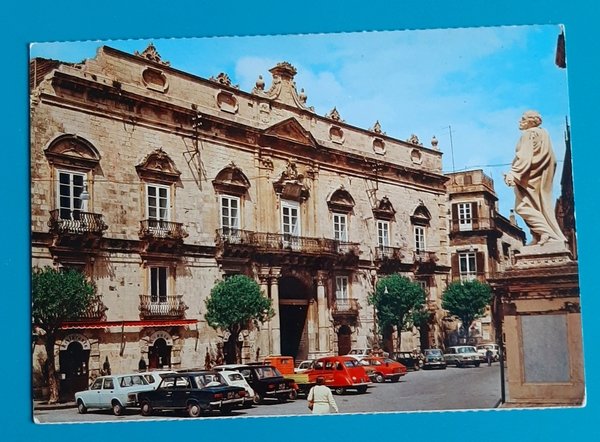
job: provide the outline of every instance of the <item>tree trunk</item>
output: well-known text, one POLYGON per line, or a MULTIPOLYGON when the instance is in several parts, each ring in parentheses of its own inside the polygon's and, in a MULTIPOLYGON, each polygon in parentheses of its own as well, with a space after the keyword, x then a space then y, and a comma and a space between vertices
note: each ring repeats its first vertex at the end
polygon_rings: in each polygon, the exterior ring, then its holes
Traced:
POLYGON ((397 350, 398 352, 402 351, 401 345, 402 341, 402 325, 400 324, 398 324, 396 328, 397 328, 397 350))
POLYGON ((239 333, 236 334, 232 333, 229 337, 228 341, 226 343, 226 362, 230 364, 241 363, 241 351, 238 344, 239 333))
POLYGON ((46 337, 45 347, 47 356, 46 362, 45 363, 47 368, 46 372, 48 377, 47 379, 47 383, 49 390, 49 396, 48 403, 53 404, 57 403, 59 399, 59 384, 56 371, 55 364, 55 358, 54 351, 55 343, 56 339, 53 333, 49 333, 46 337))

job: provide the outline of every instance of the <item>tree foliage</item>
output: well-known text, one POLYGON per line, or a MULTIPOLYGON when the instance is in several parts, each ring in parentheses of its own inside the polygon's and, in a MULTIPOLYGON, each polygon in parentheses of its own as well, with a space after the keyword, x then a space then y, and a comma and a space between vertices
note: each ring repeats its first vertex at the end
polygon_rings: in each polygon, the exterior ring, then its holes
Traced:
POLYGON ((377 316, 378 326, 381 331, 388 330, 392 327, 396 327, 398 338, 398 349, 400 349, 401 339, 401 332, 407 325, 421 320, 419 312, 423 311, 423 306, 425 302, 425 293, 422 287, 417 283, 412 281, 406 277, 396 274, 379 279, 375 291, 369 298, 369 302, 375 307, 377 316))
POLYGON ((214 286, 209 297, 206 301, 207 312, 205 318, 210 326, 216 330, 228 331, 230 335, 228 340, 229 348, 227 356, 229 362, 238 362, 240 358, 237 343, 240 333, 252 324, 264 323, 274 316, 271 300, 261 294, 260 286, 252 279, 243 275, 235 275, 222 280, 214 286), (236 361, 232 361, 234 351, 236 361))
POLYGON ((50 392, 49 403, 56 403, 59 398, 59 384, 56 377, 54 349, 60 325, 65 321, 74 320, 80 317, 92 303, 96 295, 96 288, 94 284, 88 281, 83 273, 72 269, 66 270, 59 270, 49 267, 34 268, 32 272, 32 316, 33 324, 45 331, 45 340, 46 358, 44 372, 47 377, 46 381, 50 392))
POLYGON ((442 308, 446 310, 451 314, 457 316, 461 321, 464 328, 468 331, 474 320, 484 315, 486 307, 491 303, 492 295, 490 285, 475 280, 462 282, 457 281, 449 284, 443 294, 442 301, 442 308))

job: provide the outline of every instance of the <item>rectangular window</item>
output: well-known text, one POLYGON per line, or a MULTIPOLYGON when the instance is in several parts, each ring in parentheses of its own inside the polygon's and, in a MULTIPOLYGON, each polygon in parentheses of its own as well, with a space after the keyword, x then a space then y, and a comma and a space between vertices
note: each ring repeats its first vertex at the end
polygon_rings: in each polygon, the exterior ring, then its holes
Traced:
POLYGON ((337 276, 336 279, 336 298, 339 304, 340 300, 345 300, 347 303, 348 297, 348 277, 346 276, 337 276))
POLYGON ((421 226, 415 226, 414 228, 415 240, 415 250, 418 251, 424 251, 426 247, 425 238, 425 228, 421 226))
POLYGON ((458 214, 459 230, 464 231, 468 230, 472 230, 473 218, 472 207, 472 203, 458 203, 458 214))
POLYGON ((300 214, 299 210, 300 208, 298 203, 291 201, 282 201, 281 212, 282 232, 284 236, 283 241, 284 247, 291 247, 294 249, 298 249, 300 245, 298 237, 301 231, 300 226, 300 214))
POLYGON ((334 239, 340 241, 344 241, 344 242, 348 241, 347 224, 347 214, 339 214, 333 213, 333 219, 334 239))
POLYGON ((389 222, 387 221, 377 220, 378 246, 383 247, 389 247, 390 243, 389 226, 389 222))
POLYGON ((160 185, 149 184, 146 186, 147 192, 147 216, 149 220, 165 221, 169 221, 170 219, 169 187, 160 185))
POLYGON ((166 303, 168 290, 167 291, 168 281, 168 267, 150 267, 150 299, 151 303, 166 303))
POLYGON ((476 252, 467 252, 465 253, 459 253, 459 265, 460 281, 467 281, 476 279, 477 272, 476 265, 476 252))
POLYGON ((82 201, 80 196, 83 191, 85 179, 85 175, 81 173, 63 171, 59 171, 58 189, 57 194, 60 219, 71 220, 79 220, 79 216, 82 209, 82 201))
POLYGON ((222 195, 220 198, 221 202, 221 226, 224 235, 238 236, 239 232, 238 231, 240 227, 240 198, 231 196, 222 195))

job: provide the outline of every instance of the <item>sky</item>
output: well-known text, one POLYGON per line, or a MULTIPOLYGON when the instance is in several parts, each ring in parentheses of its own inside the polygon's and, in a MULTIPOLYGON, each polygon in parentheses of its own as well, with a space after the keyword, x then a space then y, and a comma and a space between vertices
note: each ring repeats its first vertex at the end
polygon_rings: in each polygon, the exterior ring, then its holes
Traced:
MULTIPOLYGON (((390 137, 405 140, 415 133, 426 147, 434 135, 443 154, 443 172, 449 172, 480 168, 494 180, 500 212, 507 217, 514 204, 514 192, 503 183, 502 174, 509 170, 519 136, 518 121, 525 110, 537 110, 543 117, 542 126, 549 131, 558 162, 554 185, 556 198, 561 190, 559 186, 565 148, 564 138, 568 107, 567 70, 555 66, 556 41, 561 29, 558 25, 538 25, 429 30, 206 38, 122 40, 32 43, 29 55, 76 63, 95 56, 98 46, 106 45, 131 53, 144 50, 151 41, 164 61, 169 61, 172 67, 205 78, 225 72, 240 89, 250 92, 260 74, 269 88, 271 76, 268 70, 283 60, 291 63, 298 71, 295 79, 298 91, 304 88, 308 106, 313 106, 317 114, 325 115, 335 107, 347 124, 367 129, 379 120, 382 130, 390 137)), ((519 226, 525 227, 523 221, 518 219, 519 226)))

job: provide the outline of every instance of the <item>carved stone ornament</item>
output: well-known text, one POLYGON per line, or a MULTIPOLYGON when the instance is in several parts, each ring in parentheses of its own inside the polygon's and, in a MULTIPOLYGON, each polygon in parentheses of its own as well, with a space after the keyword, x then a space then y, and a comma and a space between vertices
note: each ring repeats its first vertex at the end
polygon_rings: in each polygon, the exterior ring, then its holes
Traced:
POLYGON ((378 201, 376 205, 372 210, 375 218, 385 220, 390 220, 394 218, 396 212, 391 202, 387 196, 384 196, 378 201))
POLYGON ((422 162, 422 153, 418 150, 420 149, 413 149, 410 154, 411 160, 414 164, 421 164, 422 162))
POLYGON ((385 155, 386 151, 386 146, 384 141, 380 138, 375 138, 373 141, 372 145, 374 153, 378 154, 379 155, 385 155))
POLYGON ((304 175, 298 172, 297 166, 294 160, 288 160, 286 168, 281 174, 278 180, 273 183, 274 189, 277 194, 284 199, 296 201, 305 201, 309 196, 309 188, 303 183, 304 175))
POLYGON ((252 91, 253 94, 287 104, 302 109, 314 112, 314 108, 306 106, 307 97, 303 89, 300 95, 296 89, 296 85, 293 79, 297 71, 289 62, 281 62, 269 70, 272 75, 272 80, 271 87, 266 91, 264 90, 265 84, 262 76, 259 76, 255 86, 252 91))
POLYGON ((250 182, 241 169, 232 162, 218 173, 216 177, 212 182, 216 192, 219 193, 224 193, 236 195, 244 195, 251 186, 250 182))
POLYGON ((335 121, 344 122, 344 120, 342 120, 340 115, 335 106, 327 115, 326 113, 326 117, 331 119, 335 121))
POLYGON ((153 62, 159 63, 166 66, 170 66, 170 62, 162 61, 160 56, 155 47, 151 42, 146 49, 141 53, 137 51, 134 52, 134 55, 144 58, 153 62))
POLYGON ((155 90, 163 93, 167 91, 168 87, 168 81, 165 75, 162 70, 151 67, 146 67, 142 72, 142 80, 145 86, 149 89, 155 90))
POLYGON ((217 93, 215 98, 218 107, 223 111, 231 113, 237 113, 239 108, 239 104, 237 99, 234 94, 230 92, 221 90, 217 93))
POLYGON ((412 224, 426 226, 430 225, 431 215, 429 211, 422 201, 421 201, 411 216, 411 220, 412 224))
POLYGON ((423 146, 422 145, 422 143, 420 143, 418 136, 414 134, 410 134, 412 135, 407 139, 407 142, 417 145, 423 146))
POLYGON ((328 207, 332 211, 346 213, 350 213, 355 205, 355 201, 349 192, 342 186, 334 191, 331 195, 327 200, 328 207))
POLYGON ((150 181, 171 184, 178 180, 181 172, 177 170, 173 161, 163 149, 159 148, 147 155, 141 163, 136 166, 137 173, 143 181, 150 181))
POLYGON ((371 131, 377 133, 377 134, 381 134, 385 135, 385 132, 382 131, 381 126, 378 120, 377 120, 374 125, 371 129, 371 131))
POLYGON ((73 134, 64 134, 57 137, 49 143, 48 147, 44 151, 46 157, 51 164, 58 166, 63 166, 74 167, 87 170, 91 170, 97 166, 101 158, 99 152, 90 142, 83 138, 73 134))
POLYGON ((218 83, 222 85, 239 89, 239 85, 232 85, 232 83, 229 76, 225 73, 221 72, 215 77, 211 76, 208 80, 218 83))
POLYGON ((436 137, 434 136, 433 136, 431 141, 431 145, 433 149, 438 150, 438 141, 436 137))
POLYGON ((339 126, 331 126, 329 132, 329 136, 331 140, 332 141, 339 144, 343 144, 345 139, 344 132, 339 126))

